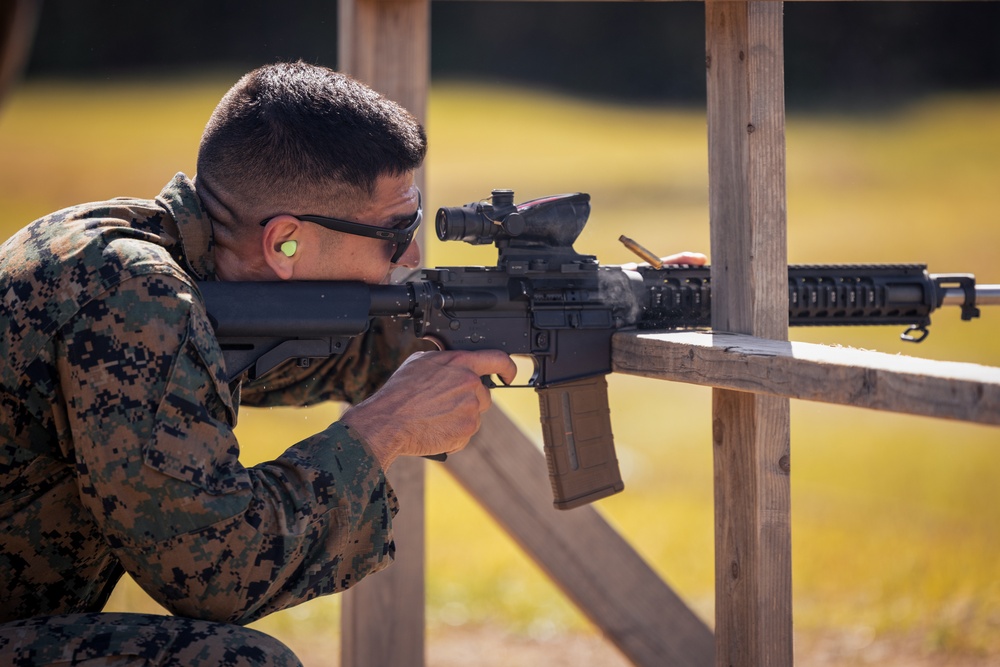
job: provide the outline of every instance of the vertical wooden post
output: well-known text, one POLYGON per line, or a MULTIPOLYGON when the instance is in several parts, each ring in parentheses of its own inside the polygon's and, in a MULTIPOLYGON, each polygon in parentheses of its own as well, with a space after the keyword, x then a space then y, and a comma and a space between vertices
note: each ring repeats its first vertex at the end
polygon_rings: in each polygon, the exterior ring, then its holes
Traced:
POLYGON ((350 74, 403 105, 421 121, 425 121, 430 72, 430 0, 344 0, 338 3, 338 41, 339 69, 350 74))
POLYGON ((41 8, 41 0, 6 0, 0 7, 0 104, 4 101, 7 94, 21 74, 30 52, 41 8))
MULTIPOLYGON (((713 308, 714 329, 787 341, 787 299, 782 2, 706 1, 707 73, 713 308)), ((792 665, 789 457, 789 399, 717 389, 713 390, 716 527, 716 665, 721 666, 792 665)))
MULTIPOLYGON (((361 582, 343 596, 341 666, 391 665, 398 667, 422 667, 425 663, 425 529, 424 512, 425 464, 422 459, 402 458, 393 465, 389 477, 400 500, 401 509, 393 524, 398 560, 387 570, 361 582)), ((338 36, 339 68, 407 108, 421 123, 425 123, 429 83, 430 0, 339 0, 338 36)), ((423 170, 417 175, 418 186, 424 191, 425 180, 423 170)))
POLYGON ((341 621, 341 667, 369 667, 375 665, 390 665, 394 667, 422 667, 425 663, 425 532, 424 509, 425 463, 420 459, 407 457, 397 460, 390 472, 390 480, 400 500, 401 509, 393 524, 398 559, 386 570, 363 580, 343 595, 341 621))

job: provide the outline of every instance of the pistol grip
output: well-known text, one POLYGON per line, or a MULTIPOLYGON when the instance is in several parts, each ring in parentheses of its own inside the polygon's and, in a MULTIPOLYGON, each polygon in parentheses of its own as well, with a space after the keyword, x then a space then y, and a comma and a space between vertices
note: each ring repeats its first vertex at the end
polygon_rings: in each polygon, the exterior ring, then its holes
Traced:
POLYGON ((557 509, 570 509, 622 491, 624 487, 620 474, 611 430, 607 383, 604 374, 554 385, 536 389, 539 399, 544 448, 554 495, 554 504, 557 509))

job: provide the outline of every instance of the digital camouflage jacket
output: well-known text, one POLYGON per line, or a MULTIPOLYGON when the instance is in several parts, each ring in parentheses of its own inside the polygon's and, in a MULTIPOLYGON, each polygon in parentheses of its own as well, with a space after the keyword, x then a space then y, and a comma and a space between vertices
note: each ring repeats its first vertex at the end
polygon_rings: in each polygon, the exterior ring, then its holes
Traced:
MULTIPOLYGON (((391 518, 396 512, 396 499, 372 453, 339 422, 291 447, 278 459, 249 468, 242 466, 234 433, 242 387, 227 385, 221 355, 195 282, 214 279, 212 226, 188 177, 179 173, 154 200, 120 199, 68 208, 33 222, 0 247, 0 365, 0 622, 43 615, 101 610, 120 575, 126 570, 158 602, 177 615, 242 624, 316 596, 343 590, 392 560, 391 518)), ((306 404, 327 399, 359 400, 374 390, 411 350, 395 332, 380 325, 353 341, 348 353, 303 370, 289 365, 242 389, 244 405, 306 404)))

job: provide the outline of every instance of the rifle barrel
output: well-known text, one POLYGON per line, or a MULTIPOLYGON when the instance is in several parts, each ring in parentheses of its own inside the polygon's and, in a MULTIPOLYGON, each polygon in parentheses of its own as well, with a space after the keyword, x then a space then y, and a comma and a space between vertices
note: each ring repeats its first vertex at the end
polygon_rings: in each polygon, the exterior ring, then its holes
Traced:
MULTIPOLYGON (((992 285, 975 285, 976 298, 975 302, 977 306, 984 305, 1000 305, 1000 284, 992 285)), ((964 291, 960 288, 946 288, 942 304, 945 305, 962 305, 965 301, 965 296, 964 291)))

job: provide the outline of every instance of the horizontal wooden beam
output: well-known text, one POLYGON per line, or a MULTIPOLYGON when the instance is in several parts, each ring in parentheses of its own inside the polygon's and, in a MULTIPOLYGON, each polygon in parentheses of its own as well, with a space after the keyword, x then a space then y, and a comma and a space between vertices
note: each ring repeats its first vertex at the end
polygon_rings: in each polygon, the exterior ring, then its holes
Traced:
POLYGON ((484 413, 480 430, 466 449, 449 457, 443 465, 497 521, 552 580, 635 666, 707 667, 713 663, 714 639, 712 632, 591 505, 564 511, 554 509, 545 458, 539 450, 497 406, 484 413))
POLYGON ((634 333, 616 333, 613 342, 613 371, 622 373, 778 396, 995 425, 1000 425, 1000 368, 964 363, 937 361, 870 351, 805 343, 776 341, 736 334, 707 332, 634 333))

